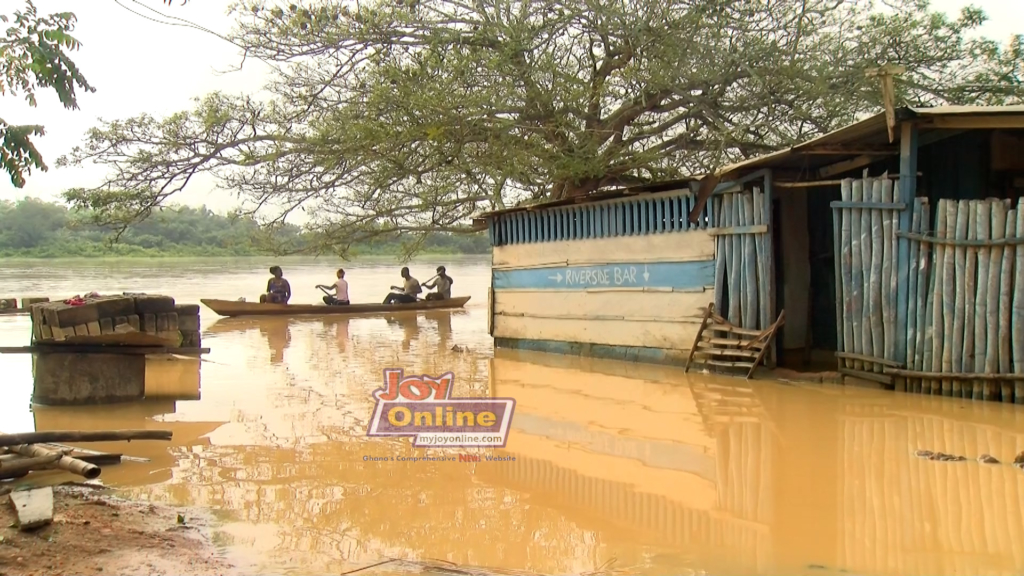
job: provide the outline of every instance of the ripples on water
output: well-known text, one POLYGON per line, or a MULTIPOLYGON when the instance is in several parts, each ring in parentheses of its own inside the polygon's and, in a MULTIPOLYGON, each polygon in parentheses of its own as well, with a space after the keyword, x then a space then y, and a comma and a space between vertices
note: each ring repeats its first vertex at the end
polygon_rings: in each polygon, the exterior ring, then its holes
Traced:
MULTIPOLYGON (((679 369, 493 350, 486 329, 487 260, 466 258, 413 263, 412 273, 423 281, 443 262, 456 279, 454 293, 474 296, 466 310, 358 318, 220 319, 203 308, 203 340, 209 362, 150 360, 146 401, 110 407, 30 407, 31 363, 29 356, 0 356, 6 391, 0 412, 3 431, 163 427, 175 431, 171 445, 153 442, 92 446, 153 459, 149 464, 127 462, 104 469, 103 480, 145 500, 211 507, 220 520, 217 541, 260 570, 294 574, 337 573, 391 557, 446 559, 453 562, 557 574, 587 572, 607 564, 639 574, 934 574, 1017 574, 1024 570, 1024 473, 1008 465, 981 465, 972 459, 987 452, 1006 462, 1024 448, 1024 418, 1016 406, 815 385, 806 386, 682 374, 679 369), (407 440, 365 438, 374 390, 389 366, 415 373, 456 372, 455 394, 513 396, 518 402, 508 445, 495 454, 515 456, 515 463, 365 462, 363 456, 422 456, 407 440), (967 462, 933 462, 912 457, 915 449, 939 450, 972 458, 967 462)), ((70 295, 92 290, 168 292, 184 303, 207 297, 255 299, 273 261, 159 261, 143 268, 137 262, 5 265, 0 295, 70 295)), ((347 265, 353 301, 378 301, 397 278, 398 266, 347 265)), ((313 285, 330 281, 334 265, 293 260, 282 264, 300 303, 318 301, 313 285)), ((26 344, 30 325, 25 317, 0 317, 0 345, 26 344)))

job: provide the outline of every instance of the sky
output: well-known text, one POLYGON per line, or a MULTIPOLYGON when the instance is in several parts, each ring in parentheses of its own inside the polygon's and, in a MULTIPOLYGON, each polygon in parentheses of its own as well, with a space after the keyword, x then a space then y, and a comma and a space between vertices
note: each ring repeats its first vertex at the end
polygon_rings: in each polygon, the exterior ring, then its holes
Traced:
MULTIPOLYGON (((72 57, 96 91, 79 95, 79 110, 65 110, 51 90, 38 95, 38 107, 30 108, 21 97, 0 96, 0 117, 12 124, 43 124, 47 134, 35 141, 49 168, 48 172, 33 171, 23 189, 14 188, 5 174, 0 175, 0 200, 16 200, 29 195, 55 201, 64 190, 73 187, 87 187, 101 183, 105 169, 96 166, 57 169, 54 161, 82 142, 85 131, 97 125, 99 119, 112 120, 146 113, 159 117, 191 107, 192 99, 214 91, 257 94, 268 78, 269 68, 259 61, 247 60, 241 70, 236 70, 242 58, 238 48, 214 36, 191 28, 156 23, 125 8, 159 19, 145 5, 170 16, 183 18, 223 35, 232 27, 227 11, 233 0, 191 0, 182 7, 179 0, 169 7, 156 0, 34 0, 40 13, 72 11, 79 17, 74 35, 83 45, 72 57)), ((954 14, 969 3, 983 8, 990 18, 980 33, 999 40, 1007 40, 1014 32, 1024 32, 1024 14, 1024 2, 1017 0, 932 0, 933 8, 954 14)), ((195 179, 175 201, 192 205, 204 204, 221 213, 238 205, 233 193, 216 189, 212 178, 195 179)), ((23 0, 0 0, 2 14, 24 6, 23 0)))

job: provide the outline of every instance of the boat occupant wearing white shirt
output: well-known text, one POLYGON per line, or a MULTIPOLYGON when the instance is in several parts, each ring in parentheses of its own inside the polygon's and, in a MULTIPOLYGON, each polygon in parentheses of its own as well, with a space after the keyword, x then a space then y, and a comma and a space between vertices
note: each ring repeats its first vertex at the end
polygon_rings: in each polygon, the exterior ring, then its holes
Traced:
POLYGON ((337 281, 331 286, 317 286, 325 290, 334 289, 334 294, 325 295, 323 299, 326 305, 349 305, 348 282, 344 279, 345 271, 342 269, 337 269, 337 281))

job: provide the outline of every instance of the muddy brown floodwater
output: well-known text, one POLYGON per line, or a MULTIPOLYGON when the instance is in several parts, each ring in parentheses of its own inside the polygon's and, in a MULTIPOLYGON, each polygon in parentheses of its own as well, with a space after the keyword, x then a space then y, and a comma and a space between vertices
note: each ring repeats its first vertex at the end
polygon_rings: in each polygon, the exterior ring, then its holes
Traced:
MULTIPOLYGON (((632 574, 875 574, 880 575, 1021 574, 1024 564, 1024 472, 1008 463, 1024 448, 1024 411, 1014 406, 814 384, 756 381, 682 373, 681 369, 493 350, 486 329, 487 260, 414 262, 413 274, 425 279, 437 263, 445 263, 456 281, 454 292, 474 296, 464 312, 342 319, 220 319, 203 309, 203 343, 213 349, 208 362, 152 360, 144 402, 89 408, 30 407, 31 363, 26 357, 0 356, 0 368, 8 379, 0 417, 5 432, 70 428, 169 428, 175 433, 172 443, 99 444, 94 447, 153 459, 104 468, 102 481, 130 499, 210 510, 213 542, 247 573, 336 574, 393 558, 428 560, 548 574, 577 574, 611 567, 632 574), (464 462, 403 461, 398 458, 465 451, 414 449, 408 439, 371 439, 364 436, 383 369, 394 366, 413 373, 455 372, 455 395, 512 397, 517 403, 507 447, 484 452, 515 460, 464 462), (914 455, 919 449, 965 457, 966 461, 932 460, 914 455), (976 461, 981 454, 994 455, 999 465, 976 461)), ((89 284, 76 288, 54 284, 43 267, 7 263, 0 276, 21 284, 3 290, 17 295, 109 290, 170 291, 183 303, 203 297, 253 297, 265 282, 264 261, 186 261, 174 263, 69 265, 61 276, 89 284)), ((354 300, 379 300, 397 275, 397 266, 346 265, 354 300)), ((315 301, 314 285, 331 276, 332 263, 283 262, 298 301, 315 301)), ((26 318, 0 318, 0 344, 22 344, 28 337, 26 318)), ((395 564, 359 573, 400 573, 395 564)))

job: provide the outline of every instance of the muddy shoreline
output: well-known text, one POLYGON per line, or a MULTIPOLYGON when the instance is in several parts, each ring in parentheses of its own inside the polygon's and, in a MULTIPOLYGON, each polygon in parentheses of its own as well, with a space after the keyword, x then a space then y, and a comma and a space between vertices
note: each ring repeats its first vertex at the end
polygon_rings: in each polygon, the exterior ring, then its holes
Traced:
POLYGON ((123 499, 114 491, 97 487, 60 485, 54 487, 53 522, 34 531, 20 532, 8 494, 0 495, 0 576, 38 576, 55 574, 149 576, 172 574, 179 576, 235 575, 239 572, 213 544, 210 538, 211 517, 202 510, 171 507, 123 499))

